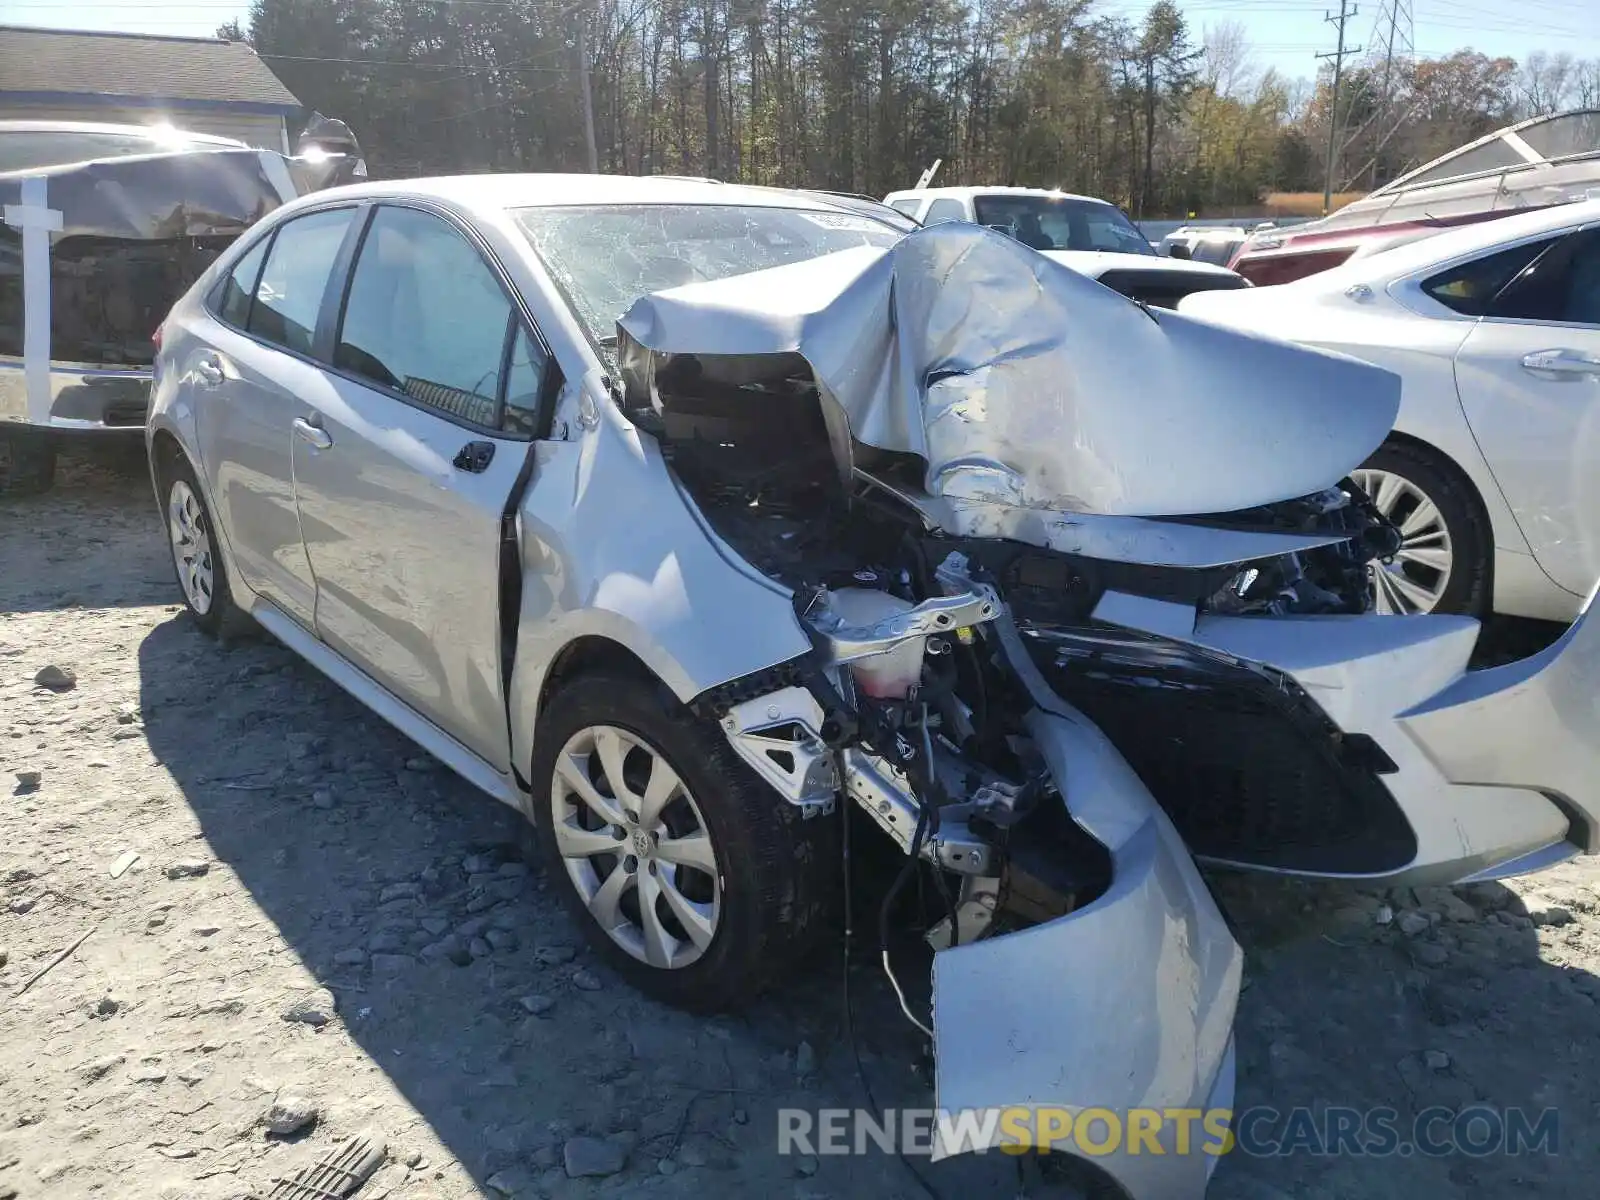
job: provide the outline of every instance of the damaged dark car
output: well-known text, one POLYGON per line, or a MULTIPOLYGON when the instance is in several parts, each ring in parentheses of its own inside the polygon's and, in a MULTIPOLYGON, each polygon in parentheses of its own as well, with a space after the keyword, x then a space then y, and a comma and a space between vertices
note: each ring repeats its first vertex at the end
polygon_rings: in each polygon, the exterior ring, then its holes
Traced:
POLYGON ((0 121, 0 494, 45 491, 53 481, 57 452, 64 439, 99 439, 99 444, 136 443, 145 423, 155 334, 168 309, 239 235, 268 212, 301 195, 366 175, 359 147, 343 122, 316 116, 303 133, 293 157, 226 138, 157 127, 38 121, 0 121))

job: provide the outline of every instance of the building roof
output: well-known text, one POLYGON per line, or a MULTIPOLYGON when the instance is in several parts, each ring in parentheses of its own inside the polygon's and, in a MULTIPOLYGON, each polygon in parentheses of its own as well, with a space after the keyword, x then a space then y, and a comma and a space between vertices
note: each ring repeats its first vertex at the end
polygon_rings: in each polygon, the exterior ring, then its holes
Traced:
POLYGON ((179 106, 198 104, 294 110, 302 105, 249 46, 213 38, 172 37, 92 31, 71 31, 0 25, 0 97, 96 99, 108 101, 120 98, 174 102, 179 106))

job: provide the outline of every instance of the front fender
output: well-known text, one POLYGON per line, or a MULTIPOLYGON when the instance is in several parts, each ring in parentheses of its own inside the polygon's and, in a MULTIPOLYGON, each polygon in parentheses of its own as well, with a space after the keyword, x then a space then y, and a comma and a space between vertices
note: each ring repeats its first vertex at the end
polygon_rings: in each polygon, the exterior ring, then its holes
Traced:
POLYGON ((1075 819, 1112 851, 1113 883, 1106 893, 1082 909, 1052 921, 936 954, 932 968, 940 1125, 934 1155, 1025 1143, 1091 1109, 1107 1110, 1120 1133, 1113 1145, 1103 1116, 1088 1147, 1069 1134, 1051 1148, 1082 1156, 1110 1174, 1133 1200, 1187 1200, 1201 1196, 1223 1145, 1217 1131, 1232 1103, 1234 1076, 1232 1026, 1241 980, 1242 954, 1179 836, 1136 775, 1099 730, 1064 706, 1060 715, 1033 710, 1027 722, 1075 819), (1210 1115, 1210 1127, 1186 1127, 1171 1118, 1170 1110, 1181 1110, 1210 1115), (1151 1133, 1141 1140, 1129 1138, 1135 1120, 1151 1133))
POLYGON ((533 475, 521 507, 522 598, 509 700, 514 762, 526 770, 545 682, 561 651, 580 637, 602 637, 638 658, 682 700, 803 655, 813 648, 794 612, 790 592, 759 574, 712 534, 663 461, 655 444, 604 402, 593 425, 574 440, 538 443, 533 475))

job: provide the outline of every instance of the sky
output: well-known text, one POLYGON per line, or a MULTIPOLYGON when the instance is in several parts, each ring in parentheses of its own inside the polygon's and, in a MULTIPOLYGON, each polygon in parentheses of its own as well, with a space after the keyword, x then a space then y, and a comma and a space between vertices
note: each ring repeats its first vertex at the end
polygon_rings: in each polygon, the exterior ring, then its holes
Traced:
MULTIPOLYGON (((1583 58, 1600 58, 1600 22, 1593 17, 1599 0, 1359 0, 1347 27, 1350 46, 1372 45, 1377 20, 1388 22, 1388 4, 1396 3, 1413 14, 1416 53, 1433 57, 1462 47, 1522 59, 1536 50, 1566 51, 1583 58)), ((1252 65, 1259 69, 1271 67, 1290 78, 1309 78, 1316 73, 1316 54, 1334 49, 1337 30, 1323 19, 1330 10, 1326 0, 1178 0, 1199 40, 1205 27, 1223 22, 1242 23, 1253 46, 1252 65)), ((0 0, 0 23, 205 36, 230 18, 247 19, 249 0, 191 0, 175 3, 158 0, 0 0)), ((1096 0, 1095 11, 1137 17, 1148 5, 1140 0, 1096 0)))

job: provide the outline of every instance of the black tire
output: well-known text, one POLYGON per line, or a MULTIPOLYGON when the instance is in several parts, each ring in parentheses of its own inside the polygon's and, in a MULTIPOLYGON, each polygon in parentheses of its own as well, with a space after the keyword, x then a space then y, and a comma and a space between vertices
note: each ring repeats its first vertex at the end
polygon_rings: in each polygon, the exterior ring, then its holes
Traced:
POLYGON ((30 434, 0 433, 0 496, 17 496, 41 494, 50 490, 54 483, 57 459, 57 449, 49 438, 30 434))
POLYGON ((1433 501, 1451 538, 1452 562, 1447 582, 1432 612, 1462 614, 1486 620, 1492 607, 1494 545, 1491 524, 1475 487, 1453 462, 1437 452, 1405 441, 1388 440, 1363 464, 1363 468, 1388 472, 1409 482, 1433 501))
POLYGON ((838 874, 838 814, 808 819, 767 785, 735 754, 718 729, 687 710, 660 682, 626 673, 597 673, 576 678, 549 697, 539 718, 532 764, 531 797, 537 856, 597 954, 638 990, 662 1002, 700 1014, 741 1007, 805 959, 832 922, 838 874), (721 889, 721 911, 714 937, 697 961, 677 968, 654 967, 630 955, 599 926, 570 877, 552 834, 552 780, 559 756, 571 737, 588 728, 603 725, 621 728, 648 742, 677 774, 697 805, 715 849, 721 889))
POLYGON ((211 637, 226 641, 248 630, 252 623, 234 601, 223 556, 217 547, 214 523, 203 490, 191 465, 181 454, 175 453, 158 464, 160 512, 167 541, 169 559, 189 616, 202 631, 211 637), (211 572, 211 593, 209 605, 203 613, 189 594, 179 570, 174 548, 171 510, 175 485, 186 485, 195 500, 209 547, 205 560, 211 572))

